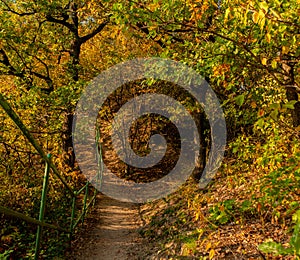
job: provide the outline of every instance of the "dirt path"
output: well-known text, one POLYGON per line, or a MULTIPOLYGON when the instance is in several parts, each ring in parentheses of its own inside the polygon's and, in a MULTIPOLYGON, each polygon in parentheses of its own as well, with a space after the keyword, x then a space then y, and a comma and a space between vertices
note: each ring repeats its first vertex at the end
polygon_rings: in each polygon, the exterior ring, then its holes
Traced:
POLYGON ((97 200, 94 213, 90 217, 87 222, 89 223, 93 222, 92 225, 86 227, 79 235, 77 240, 73 244, 71 250, 71 255, 67 258, 82 260, 90 259, 97 260, 130 259, 145 259, 142 257, 143 253, 142 239, 138 233, 138 230, 142 223, 138 211, 138 206, 135 204, 120 202, 100 194, 97 200))

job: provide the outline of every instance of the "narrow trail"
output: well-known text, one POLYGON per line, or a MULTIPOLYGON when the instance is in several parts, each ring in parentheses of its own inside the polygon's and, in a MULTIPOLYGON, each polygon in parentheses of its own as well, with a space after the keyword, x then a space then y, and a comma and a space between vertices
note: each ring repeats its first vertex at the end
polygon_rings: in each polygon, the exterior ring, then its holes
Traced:
POLYGON ((142 224, 138 209, 138 205, 130 203, 126 203, 115 200, 103 195, 99 195, 97 198, 97 202, 94 212, 87 222, 92 222, 92 225, 83 230, 72 246, 69 259, 86 260, 86 259, 101 260, 126 259, 143 259, 143 248, 142 239, 138 233, 138 230, 142 224))

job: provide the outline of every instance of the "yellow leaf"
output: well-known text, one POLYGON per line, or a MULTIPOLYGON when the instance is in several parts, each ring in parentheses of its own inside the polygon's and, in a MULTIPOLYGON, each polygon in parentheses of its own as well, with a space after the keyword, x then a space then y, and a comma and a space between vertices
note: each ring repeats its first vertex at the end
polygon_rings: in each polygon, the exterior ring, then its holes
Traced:
POLYGON ((265 24, 265 15, 263 10, 261 9, 260 8, 259 12, 254 12, 253 15, 252 20, 253 18, 254 23, 256 23, 260 25, 261 30, 262 30, 265 24))
POLYGON ((215 255, 215 250, 213 249, 211 249, 209 253, 209 259, 213 259, 214 255, 215 255))
POLYGON ((282 46, 282 54, 285 55, 283 54, 288 54, 289 50, 289 47, 287 46, 282 46))
POLYGON ((211 4, 217 8, 219 8, 218 4, 213 1, 211 4))
POLYGON ((259 17, 259 13, 258 12, 254 12, 253 15, 253 22, 256 23, 258 22, 259 17))
MULTIPOLYGON (((276 18, 281 19, 280 13, 279 15, 275 10, 271 9, 271 11, 276 18)), ((300 0, 298 0, 299 2, 300 4, 300 0)))
POLYGON ((259 23, 261 31, 262 30, 263 30, 265 23, 266 20, 264 16, 263 16, 260 21, 259 23))
POLYGON ((260 2, 259 4, 260 8, 262 8, 266 14, 268 12, 268 8, 269 8, 267 3, 264 1, 265 2, 260 2))
POLYGON ((227 23, 229 14, 230 12, 230 8, 227 8, 225 12, 224 22, 227 23))
POLYGON ((266 39, 269 44, 271 41, 271 37, 270 33, 267 33, 266 35, 266 39))
POLYGON ((273 69, 276 69, 277 67, 277 61, 276 60, 272 60, 271 64, 273 69))
POLYGON ((211 242, 208 242, 206 245, 206 249, 204 250, 208 251, 211 247, 212 246, 211 242))
POLYGON ((263 10, 261 8, 259 11, 259 19, 263 19, 261 18, 265 17, 265 14, 263 10))
POLYGON ((267 58, 263 57, 265 58, 262 58, 261 62, 263 65, 267 65, 267 58))
POLYGON ((248 3, 246 10, 244 14, 244 18, 243 23, 246 27, 248 20, 249 6, 249 5, 248 3))

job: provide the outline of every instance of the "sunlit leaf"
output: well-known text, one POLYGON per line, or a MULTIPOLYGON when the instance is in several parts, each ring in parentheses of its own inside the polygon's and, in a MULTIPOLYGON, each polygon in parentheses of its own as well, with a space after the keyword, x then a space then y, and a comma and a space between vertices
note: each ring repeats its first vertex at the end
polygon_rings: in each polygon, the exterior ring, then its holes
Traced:
POLYGON ((244 102, 245 98, 245 96, 243 95, 238 95, 235 99, 237 105, 242 106, 244 102))

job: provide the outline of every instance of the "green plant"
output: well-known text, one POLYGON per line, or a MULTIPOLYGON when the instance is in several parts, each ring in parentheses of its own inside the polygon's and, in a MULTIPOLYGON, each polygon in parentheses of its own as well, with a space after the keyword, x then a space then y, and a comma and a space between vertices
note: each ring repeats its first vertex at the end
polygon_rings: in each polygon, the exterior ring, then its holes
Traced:
POLYGON ((13 252, 13 250, 7 250, 5 251, 3 252, 5 253, 0 253, 0 259, 5 260, 11 259, 10 258, 10 256, 13 252))
POLYGON ((270 241, 265 242, 258 246, 259 250, 260 250, 265 253, 270 253, 276 255, 293 255, 297 257, 297 259, 300 259, 300 210, 298 210, 293 216, 293 221, 295 224, 293 233, 289 243, 289 247, 284 247, 281 243, 277 243, 272 240, 270 241))
POLYGON ((236 201, 232 199, 228 199, 230 200, 226 200, 223 202, 219 203, 211 208, 210 207, 209 213, 210 213, 209 217, 210 221, 214 222, 218 224, 225 224, 232 220, 233 218, 233 212, 235 207, 236 201))

